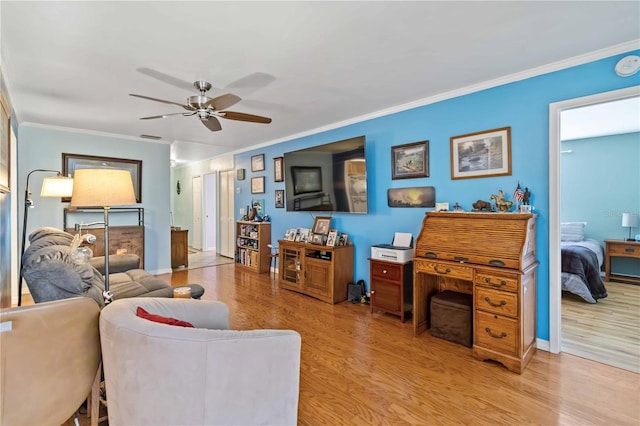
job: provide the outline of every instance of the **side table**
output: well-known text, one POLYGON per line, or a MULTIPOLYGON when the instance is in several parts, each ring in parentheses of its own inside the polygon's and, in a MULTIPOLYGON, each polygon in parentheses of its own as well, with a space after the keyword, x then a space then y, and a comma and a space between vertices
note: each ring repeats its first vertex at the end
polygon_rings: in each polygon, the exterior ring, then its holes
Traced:
POLYGON ((606 273, 605 280, 608 281, 614 280, 621 281, 625 281, 635 283, 640 283, 640 276, 621 275, 611 271, 611 257, 621 257, 636 258, 640 259, 640 242, 635 241, 615 240, 605 240, 606 247, 605 254, 605 269, 606 273))

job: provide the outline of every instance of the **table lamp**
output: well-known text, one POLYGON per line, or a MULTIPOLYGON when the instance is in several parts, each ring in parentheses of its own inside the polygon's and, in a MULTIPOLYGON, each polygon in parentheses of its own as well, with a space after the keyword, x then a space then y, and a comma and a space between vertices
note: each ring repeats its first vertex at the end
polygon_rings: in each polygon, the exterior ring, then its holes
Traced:
POLYGON ((79 169, 74 171, 74 184, 70 207, 102 207, 104 212, 105 272, 104 280, 105 284, 103 295, 106 303, 110 303, 112 296, 109 290, 109 219, 108 215, 110 207, 135 204, 136 200, 130 171, 117 169, 79 169))
POLYGON ((632 228, 638 227, 639 222, 639 218, 637 214, 625 212, 626 213, 622 213, 622 227, 628 227, 629 229, 629 234, 627 239, 625 240, 630 241, 635 241, 633 240, 635 239, 631 238, 631 234, 632 228))
MULTIPOLYGON (((36 169, 28 173, 26 181, 26 185, 24 201, 24 211, 22 233, 21 251, 20 260, 20 274, 23 267, 22 258, 25 250, 28 216, 29 209, 35 207, 31 197, 31 193, 29 187, 29 181, 32 174, 36 172, 49 173, 56 173, 56 177, 45 177, 43 180, 40 197, 70 197, 72 192, 73 184, 73 179, 63 176, 58 170, 36 169)), ((22 291, 22 278, 20 278, 18 285, 18 301, 17 305, 21 307, 22 291)))

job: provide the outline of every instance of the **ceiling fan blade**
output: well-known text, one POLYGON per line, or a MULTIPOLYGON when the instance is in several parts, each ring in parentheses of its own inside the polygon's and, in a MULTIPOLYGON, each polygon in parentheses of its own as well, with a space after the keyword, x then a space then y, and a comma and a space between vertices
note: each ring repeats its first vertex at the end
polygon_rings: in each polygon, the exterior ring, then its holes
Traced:
POLYGON ((233 120, 252 122, 268 124, 272 122, 271 118, 255 115, 237 112, 227 111, 221 111, 221 117, 233 120))
POLYGON ((188 109, 187 106, 184 105, 176 102, 164 100, 136 94, 128 94, 131 96, 140 98, 153 101, 158 102, 174 105, 175 105, 188 109))
POLYGON ((185 81, 162 72, 145 67, 141 67, 136 69, 136 71, 148 76, 182 89, 189 91, 193 91, 193 83, 185 81))
POLYGON ((188 114, 180 112, 181 113, 172 113, 154 116, 142 117, 139 119, 144 120, 153 119, 164 118, 169 116, 178 115, 191 115, 193 114, 188 114))
POLYGON ((214 131, 219 131, 222 129, 219 121, 214 117, 210 116, 208 119, 202 120, 201 118, 201 121, 209 130, 214 131))
POLYGON ((228 93, 230 94, 225 94, 212 99, 205 104, 205 106, 209 106, 213 108, 218 111, 222 110, 230 107, 241 101, 241 98, 235 95, 228 93))

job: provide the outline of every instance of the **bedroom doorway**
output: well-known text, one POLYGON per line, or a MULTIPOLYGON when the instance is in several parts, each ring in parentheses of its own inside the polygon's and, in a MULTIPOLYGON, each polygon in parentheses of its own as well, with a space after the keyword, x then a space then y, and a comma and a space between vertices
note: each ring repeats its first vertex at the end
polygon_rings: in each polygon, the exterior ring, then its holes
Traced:
MULTIPOLYGON (((563 308, 566 318, 572 317, 567 323, 567 331, 569 326, 583 327, 585 334, 589 332, 589 321, 580 322, 580 313, 589 310, 589 316, 593 318, 600 316, 602 325, 606 322, 604 318, 608 311, 603 309, 604 303, 592 305, 580 300, 568 300, 564 308, 562 301, 560 241, 560 225, 562 214, 561 180, 565 178, 561 173, 562 155, 573 155, 562 148, 561 139, 563 112, 579 113, 587 107, 601 105, 640 97, 640 86, 555 103, 550 105, 549 172, 549 195, 550 199, 549 226, 550 294, 549 318, 550 330, 549 348, 552 353, 565 352, 604 363, 639 372, 638 352, 634 345, 626 346, 618 342, 626 337, 611 336, 601 339, 588 339, 576 345, 568 331, 567 343, 563 344, 562 330, 563 308), (629 352, 626 363, 618 359, 618 355, 625 356, 624 352, 629 352), (574 323, 574 318, 579 318, 574 323)), ((625 291, 634 293, 638 286, 630 287, 626 284, 612 283, 606 287, 610 295, 607 301, 611 302, 615 299, 638 300, 638 292, 630 295, 620 293, 625 291)), ((630 325, 640 324, 639 310, 635 305, 625 306, 617 303, 617 309, 628 311, 630 325)), ((611 329, 617 333, 621 330, 611 329)), ((637 342, 637 337, 631 336, 637 342)), ((618 238, 617 233, 613 238, 618 238)))

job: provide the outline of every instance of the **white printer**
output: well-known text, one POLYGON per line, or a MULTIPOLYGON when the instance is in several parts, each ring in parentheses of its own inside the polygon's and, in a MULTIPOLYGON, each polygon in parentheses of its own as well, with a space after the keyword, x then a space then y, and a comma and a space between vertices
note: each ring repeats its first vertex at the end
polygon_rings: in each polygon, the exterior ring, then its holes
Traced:
POLYGON ((400 263, 405 263, 411 261, 414 255, 414 249, 412 246, 413 241, 411 233, 400 233, 396 232, 392 244, 373 245, 371 248, 371 259, 400 263))

